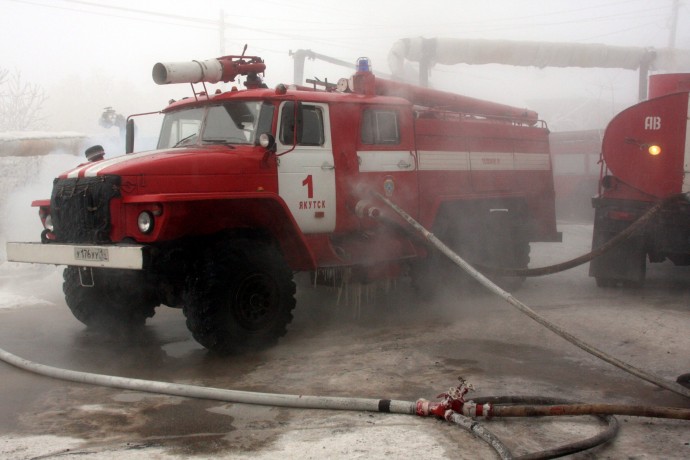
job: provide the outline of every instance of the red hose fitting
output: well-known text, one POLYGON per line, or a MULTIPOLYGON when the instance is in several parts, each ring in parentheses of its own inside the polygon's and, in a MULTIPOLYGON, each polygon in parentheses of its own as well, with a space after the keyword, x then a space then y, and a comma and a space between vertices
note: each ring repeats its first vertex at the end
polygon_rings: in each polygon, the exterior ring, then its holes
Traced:
POLYGON ((416 407, 415 411, 416 415, 421 416, 425 416, 434 415, 440 418, 444 418, 445 412, 450 408, 446 406, 445 401, 441 402, 431 402, 427 400, 423 399, 419 399, 416 403, 416 407))
MULTIPOLYGON (((415 411, 417 415, 422 416, 434 415, 440 418, 445 418, 448 410, 466 415, 464 407, 467 403, 464 398, 464 395, 473 389, 472 385, 467 383, 462 377, 459 377, 460 384, 457 387, 449 389, 447 393, 442 393, 436 397, 443 398, 440 402, 431 402, 424 399, 419 399, 416 403, 415 411)), ((491 412, 491 408, 484 405, 479 407, 479 414, 491 412)), ((474 407, 471 411, 477 413, 476 404, 471 403, 474 407)))
POLYGON ((355 210, 356 215, 360 218, 366 218, 364 217, 373 218, 377 218, 381 215, 380 209, 373 204, 366 200, 361 200, 356 203, 355 210))

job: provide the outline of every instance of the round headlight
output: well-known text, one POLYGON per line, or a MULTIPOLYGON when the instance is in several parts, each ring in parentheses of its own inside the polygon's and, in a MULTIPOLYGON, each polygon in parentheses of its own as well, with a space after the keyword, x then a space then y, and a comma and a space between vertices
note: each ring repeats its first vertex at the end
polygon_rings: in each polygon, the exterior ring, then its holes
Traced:
POLYGON ((150 233, 153 229, 154 223, 154 219, 152 214, 148 211, 144 211, 139 214, 137 222, 138 228, 142 233, 150 233))

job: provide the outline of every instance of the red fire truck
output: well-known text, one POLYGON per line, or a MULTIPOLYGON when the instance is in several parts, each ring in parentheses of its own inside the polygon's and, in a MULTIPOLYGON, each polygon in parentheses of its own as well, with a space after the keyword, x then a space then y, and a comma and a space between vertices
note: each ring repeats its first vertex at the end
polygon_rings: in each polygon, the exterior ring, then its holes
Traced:
MULTIPOLYGON (((598 196, 593 199, 595 218, 592 247, 597 248, 627 227, 660 200, 690 191, 690 137, 686 135, 690 130, 690 115, 688 101, 690 90, 690 74, 654 74, 650 79, 649 99, 623 111, 613 118, 605 132, 602 145, 602 158, 605 163, 598 196)), ((645 280, 646 262, 661 262, 668 259, 677 265, 690 265, 690 201, 679 200, 664 207, 658 216, 621 245, 591 261, 590 272, 599 286, 613 286, 621 283, 639 287, 645 280)))
MULTIPOLYGON (((317 281, 327 277, 361 283, 410 274, 418 281, 430 279, 430 250, 372 191, 388 197, 468 259, 490 265, 525 267, 529 261, 529 242, 561 240, 556 228, 548 130, 535 112, 376 78, 363 57, 354 76, 334 84, 267 87, 260 79, 266 66, 260 57, 242 55, 185 63, 156 63, 152 74, 157 83, 202 83, 204 91, 166 106, 157 149, 84 164, 56 178, 51 198, 34 202, 45 227, 41 243, 8 243, 8 260, 67 265, 63 275, 66 300, 75 317, 90 327, 107 324, 142 325, 160 304, 183 309, 189 330, 200 344, 219 353, 270 345, 285 333, 295 305, 293 272, 309 271, 317 281), (232 81, 243 75, 246 89, 208 92, 205 84, 232 81)), ((127 151, 133 150, 130 128, 127 151)))

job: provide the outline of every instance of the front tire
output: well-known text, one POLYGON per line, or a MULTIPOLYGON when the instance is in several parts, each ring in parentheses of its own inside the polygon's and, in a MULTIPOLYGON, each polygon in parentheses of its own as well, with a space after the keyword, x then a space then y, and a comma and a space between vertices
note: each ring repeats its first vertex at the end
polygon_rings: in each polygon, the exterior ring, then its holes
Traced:
POLYGON ((187 319, 187 326, 196 340, 209 350, 222 354, 259 349, 274 345, 281 336, 285 335, 287 325, 291 322, 296 290, 291 270, 278 250, 264 243, 248 239, 224 240, 211 245, 204 253, 198 264, 196 273, 190 276, 185 296, 184 313, 187 319))
POLYGON ((95 329, 126 328, 134 328, 143 327, 147 319, 154 316, 156 307, 159 303, 155 297, 146 290, 141 274, 125 270, 88 269, 80 276, 80 267, 68 266, 63 273, 63 290, 66 302, 75 318, 87 326, 95 329), (83 286, 82 279, 88 278, 90 286, 83 286))

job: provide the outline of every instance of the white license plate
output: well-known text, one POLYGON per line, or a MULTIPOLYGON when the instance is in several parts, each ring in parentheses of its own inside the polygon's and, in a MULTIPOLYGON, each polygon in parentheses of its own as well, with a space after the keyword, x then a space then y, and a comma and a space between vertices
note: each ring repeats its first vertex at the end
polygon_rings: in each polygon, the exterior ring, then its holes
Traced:
POLYGON ((75 260, 106 262, 109 260, 108 248, 98 248, 78 247, 74 247, 74 256, 75 260))

